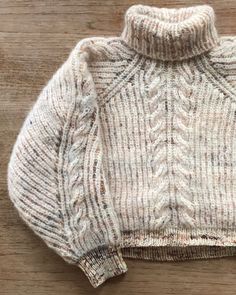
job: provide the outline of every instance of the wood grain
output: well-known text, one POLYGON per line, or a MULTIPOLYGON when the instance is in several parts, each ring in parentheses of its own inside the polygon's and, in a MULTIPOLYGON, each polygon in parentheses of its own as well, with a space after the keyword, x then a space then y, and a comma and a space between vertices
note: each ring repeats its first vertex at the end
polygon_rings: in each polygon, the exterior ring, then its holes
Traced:
MULTIPOLYGON (((180 262, 176 263, 170 262, 152 262, 126 259, 129 268, 128 273, 117 278, 111 279, 97 289, 93 289, 84 275, 79 269, 66 263, 46 246, 20 219, 8 197, 6 178, 7 165, 12 147, 26 115, 44 85, 68 55, 70 51, 81 38, 92 36, 102 36, 117 35, 121 32, 123 24, 123 14, 130 5, 141 2, 124 0, 119 1, 77 0, 51 0, 45 1, 1 0, 0 5, 0 116, 0 242, 0 295, 25 295, 96 294, 163 294, 178 294, 185 295, 206 294, 211 295, 225 294, 235 294, 236 286, 236 258, 226 258, 180 262)), ((167 7, 177 7, 203 3, 209 3, 214 7, 217 17, 217 26, 220 33, 232 35, 236 33, 236 0, 194 1, 172 1, 160 0, 158 1, 141 1, 145 4, 167 7)))

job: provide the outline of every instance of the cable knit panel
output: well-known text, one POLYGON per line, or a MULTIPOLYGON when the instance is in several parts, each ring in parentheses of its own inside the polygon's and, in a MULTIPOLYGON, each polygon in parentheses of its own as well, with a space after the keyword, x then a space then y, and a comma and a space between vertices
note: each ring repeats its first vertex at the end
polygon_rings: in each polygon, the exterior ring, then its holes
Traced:
POLYGON ((179 220, 178 226, 188 227, 192 228, 196 226, 194 216, 194 210, 193 195, 191 189, 191 177, 193 154, 193 143, 191 139, 192 131, 192 123, 191 118, 194 116, 192 108, 192 100, 194 100, 194 89, 195 84, 194 77, 187 64, 184 62, 180 64, 177 64, 173 71, 172 75, 176 77, 176 78, 172 80, 174 85, 170 88, 171 90, 170 97, 173 97, 173 112, 174 112, 172 121, 173 135, 173 165, 174 181, 175 185, 176 201, 175 205, 177 209, 178 213, 177 217, 179 220))
POLYGON ((78 91, 79 95, 71 113, 68 121, 71 127, 69 131, 65 136, 67 136, 67 144, 64 148, 63 154, 64 160, 62 164, 63 174, 68 174, 64 184, 68 189, 67 193, 70 197, 70 212, 68 224, 71 231, 72 243, 75 247, 74 251, 83 249, 85 251, 89 248, 93 249, 104 240, 108 239, 110 244, 114 244, 119 237, 119 232, 112 231, 102 232, 99 229, 101 224, 108 224, 116 229, 117 225, 112 224, 116 219, 112 212, 109 191, 107 186, 103 169, 102 148, 100 140, 100 130, 98 118, 98 108, 95 90, 92 77, 88 69, 87 60, 89 57, 89 47, 86 43, 80 55, 80 69, 84 75, 78 75, 78 87, 82 87, 78 91), (100 204, 104 207, 102 213, 100 208, 96 203, 100 204), (95 216, 93 220, 89 219, 91 215, 95 216), (66 159, 64 155, 68 155, 66 159))
POLYGON ((152 142, 153 150, 152 168, 154 176, 153 189, 153 193, 156 197, 155 214, 157 218, 156 224, 157 228, 162 228, 168 225, 172 217, 175 226, 194 227, 194 221, 192 217, 194 212, 192 201, 192 194, 190 190, 190 162, 192 143, 188 141, 191 133, 189 122, 191 115, 191 96, 190 98, 192 84, 191 73, 184 63, 173 66, 165 63, 161 63, 157 65, 158 69, 153 71, 152 75, 148 75, 149 71, 147 69, 147 76, 149 76, 147 83, 148 91, 147 95, 150 107, 150 138, 152 142))
POLYGON ((167 95, 166 90, 167 92, 166 78, 163 64, 156 65, 156 63, 150 62, 149 68, 145 70, 144 81, 146 90, 145 93, 148 99, 149 112, 148 115, 150 128, 149 137, 151 143, 151 147, 150 151, 151 155, 150 164, 152 168, 153 177, 152 190, 154 204, 153 204, 155 219, 155 226, 157 229, 166 225, 167 225, 171 218, 170 200, 171 201, 169 182, 169 168, 166 164, 168 155, 167 154, 168 149, 167 144, 168 139, 167 132, 167 101, 166 99, 167 95))

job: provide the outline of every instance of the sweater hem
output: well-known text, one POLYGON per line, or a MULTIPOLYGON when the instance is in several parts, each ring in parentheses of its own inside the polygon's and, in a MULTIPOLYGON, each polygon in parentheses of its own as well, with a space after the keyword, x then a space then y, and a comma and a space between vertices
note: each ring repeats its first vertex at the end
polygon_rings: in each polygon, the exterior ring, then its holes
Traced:
POLYGON ((211 229, 197 229, 193 230, 185 229, 174 229, 168 228, 168 229, 157 231, 145 231, 123 232, 121 246, 121 250, 123 257, 130 258, 164 261, 175 261, 194 259, 199 259, 216 258, 236 255, 236 229, 229 230, 211 229))

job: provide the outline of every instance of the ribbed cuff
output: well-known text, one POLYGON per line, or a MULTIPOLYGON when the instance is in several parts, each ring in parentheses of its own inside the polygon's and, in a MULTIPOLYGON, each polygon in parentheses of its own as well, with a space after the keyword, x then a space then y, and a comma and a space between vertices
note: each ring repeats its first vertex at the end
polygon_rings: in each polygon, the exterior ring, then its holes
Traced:
POLYGON ((100 285, 104 282, 109 278, 114 277, 126 272, 128 270, 127 266, 122 257, 120 249, 104 248, 99 248, 101 249, 96 249, 90 252, 82 258, 77 264, 82 270, 85 274, 94 288, 98 287, 100 285))

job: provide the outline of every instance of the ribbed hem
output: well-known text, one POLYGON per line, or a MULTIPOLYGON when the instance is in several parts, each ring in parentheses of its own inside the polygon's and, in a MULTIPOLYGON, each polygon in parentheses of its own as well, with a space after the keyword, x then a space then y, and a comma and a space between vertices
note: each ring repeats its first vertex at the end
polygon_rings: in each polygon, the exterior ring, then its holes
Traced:
POLYGON ((128 268, 122 257, 120 249, 106 248, 100 248, 90 252, 85 256, 83 256, 77 264, 82 270, 85 274, 94 288, 98 287, 100 285, 108 279, 119 275, 123 273, 127 272, 128 268))
POLYGON ((225 230, 221 229, 185 229, 167 228, 159 231, 132 231, 122 233, 121 248, 123 257, 146 259, 162 261, 175 260, 197 259, 206 258, 214 258, 228 256, 236 256, 236 229, 230 229, 225 230))
POLYGON ((236 256, 236 247, 232 246, 227 247, 223 246, 182 246, 177 247, 171 246, 160 246, 158 247, 143 247, 123 248, 122 251, 123 257, 131 258, 142 259, 157 261, 176 261, 191 260, 202 259, 217 258, 231 256, 236 256))

